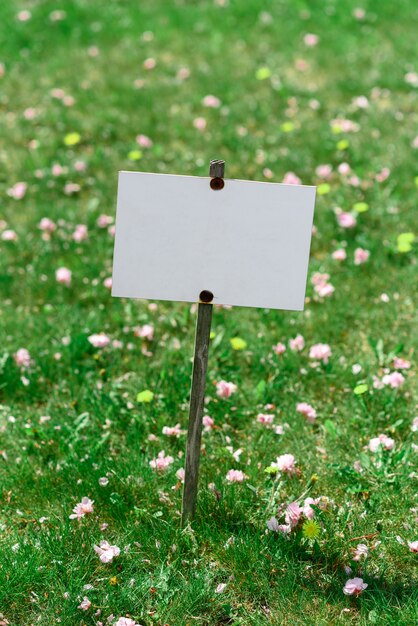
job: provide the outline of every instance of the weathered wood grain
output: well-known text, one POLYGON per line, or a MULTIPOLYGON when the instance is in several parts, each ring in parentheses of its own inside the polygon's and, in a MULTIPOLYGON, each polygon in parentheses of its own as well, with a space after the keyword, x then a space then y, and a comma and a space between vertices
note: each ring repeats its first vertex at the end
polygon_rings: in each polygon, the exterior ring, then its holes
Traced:
POLYGON ((212 304, 199 302, 198 308, 191 392, 187 441, 185 475, 183 495, 182 522, 183 526, 193 517, 196 509, 200 455, 203 411, 206 381, 212 312, 212 304))

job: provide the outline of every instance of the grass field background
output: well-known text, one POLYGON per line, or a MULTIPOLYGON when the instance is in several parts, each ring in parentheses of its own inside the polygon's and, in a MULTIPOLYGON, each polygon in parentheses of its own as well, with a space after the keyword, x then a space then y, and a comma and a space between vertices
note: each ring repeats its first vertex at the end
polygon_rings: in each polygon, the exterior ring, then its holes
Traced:
POLYGON ((0 291, 0 624, 13 626, 118 624, 124 626, 354 624, 417 625, 418 475, 416 400, 414 396, 414 227, 418 182, 418 63, 416 55, 416 2, 369 1, 147 0, 140 2, 81 0, 8 2, 0 4, 0 291), (305 312, 299 313, 239 308, 214 310, 205 413, 215 421, 204 433, 198 515, 190 528, 180 530, 181 486, 196 311, 193 305, 111 299, 110 292, 117 172, 125 169, 206 176, 210 158, 226 159, 226 177, 318 185, 305 312), (303 506, 306 498, 317 499, 308 515, 297 513, 290 533, 267 529, 290 521, 289 503, 303 506), (105 540, 121 553, 103 564, 94 548, 105 540), (359 577, 368 585, 358 596, 342 592, 347 580, 359 577), (272 463, 285 454, 294 455, 295 471, 280 471, 272 463), (69 519, 82 497, 95 502, 80 519, 69 519), (236 392, 227 399, 216 393, 222 380, 236 384, 236 392), (173 460, 161 471, 150 465, 162 450, 173 460), (243 471, 242 482, 227 481, 230 469, 243 471), (163 435, 163 428, 180 424, 180 436, 163 435), (317 416, 305 417, 297 404, 308 403, 317 416), (316 344, 326 344, 324 357, 310 349, 316 344))

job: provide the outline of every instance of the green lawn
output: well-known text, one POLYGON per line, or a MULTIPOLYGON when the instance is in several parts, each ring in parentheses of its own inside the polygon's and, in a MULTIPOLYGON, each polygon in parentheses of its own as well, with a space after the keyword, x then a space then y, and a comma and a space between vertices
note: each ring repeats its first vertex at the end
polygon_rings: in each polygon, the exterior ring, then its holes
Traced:
POLYGON ((418 6, 415 1, 368 0, 217 0, 60 0, 4 0, 0 5, 0 500, 0 624, 12 626, 90 625, 149 626, 234 626, 356 624, 409 626, 418 623, 417 524, 418 432, 414 394, 414 221, 418 183, 418 64, 416 54, 418 6), (183 468, 196 309, 192 305, 112 299, 107 280, 111 275, 117 172, 126 169, 207 176, 210 158, 226 159, 226 177, 280 182, 295 179, 318 186, 305 312, 300 313, 239 308, 214 310, 205 412, 215 421, 204 433, 198 513, 190 528, 180 530, 181 480, 176 473, 183 468), (94 549, 103 540, 121 549, 111 562, 103 563, 94 549), (343 586, 354 577, 368 585, 360 594, 345 595, 343 586), (95 502, 79 520, 69 516, 83 497, 95 502), (219 397, 216 385, 222 380, 237 385, 231 398, 219 397), (172 459, 165 470, 155 470, 150 463, 162 451, 172 459), (310 351, 317 344, 327 344, 332 352, 326 362, 310 351), (294 455, 295 471, 281 471, 284 454, 294 455), (243 471, 244 481, 232 483, 225 478, 230 469, 243 471), (137 394, 148 389, 154 394, 150 402, 138 402, 137 394), (181 435, 172 437, 161 431, 180 423, 181 435), (93 346, 91 336, 102 333, 103 348, 93 346), (260 413, 274 416, 272 425, 260 423, 260 413), (308 418, 297 410, 298 403, 309 403, 308 418), (300 334, 300 351, 290 341, 300 334))

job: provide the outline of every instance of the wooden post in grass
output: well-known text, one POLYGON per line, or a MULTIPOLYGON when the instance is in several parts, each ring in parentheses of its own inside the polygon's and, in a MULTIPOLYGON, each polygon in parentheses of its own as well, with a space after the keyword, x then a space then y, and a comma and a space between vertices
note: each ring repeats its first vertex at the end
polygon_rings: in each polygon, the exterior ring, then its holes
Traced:
MULTIPOLYGON (((208 290, 202 290, 199 296, 196 331, 189 414, 184 485, 182 511, 182 523, 183 527, 194 515, 197 501, 198 479, 200 455, 203 413, 211 326, 213 293, 208 290)), ((210 162, 210 185, 212 190, 221 190, 224 186, 224 161, 216 160, 210 162)))

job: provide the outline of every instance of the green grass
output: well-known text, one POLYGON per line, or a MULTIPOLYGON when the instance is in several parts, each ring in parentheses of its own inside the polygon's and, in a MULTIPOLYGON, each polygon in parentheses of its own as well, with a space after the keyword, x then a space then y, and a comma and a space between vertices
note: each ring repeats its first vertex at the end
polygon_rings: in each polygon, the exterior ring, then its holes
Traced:
POLYGON ((417 540, 417 434, 411 430, 415 404, 413 368, 402 371, 406 381, 399 389, 373 387, 373 378, 394 370, 394 355, 413 361, 415 259, 412 251, 400 252, 397 237, 413 230, 418 176, 417 151, 411 145, 418 132, 418 90, 404 76, 416 71, 416 2, 287 1, 230 0, 224 8, 211 0, 144 1, 34 0, 23 3, 10 0, 0 6, 0 60, 6 68, 0 82, 0 231, 15 230, 18 241, 0 241, 0 614, 7 625, 91 625, 129 615, 142 626, 347 624, 410 625, 418 623, 416 556, 406 544, 417 540), (195 318, 193 306, 160 302, 154 311, 147 302, 112 299, 103 282, 111 273, 113 238, 95 223, 100 214, 114 215, 118 169, 207 175, 210 158, 225 158, 227 177, 266 180, 267 167, 277 183, 291 170, 306 184, 329 185, 317 199, 305 312, 297 313, 238 308, 214 310, 206 409, 217 427, 204 434, 198 514, 190 529, 180 530, 181 486, 175 474, 184 464, 185 435, 173 439, 162 435, 162 428, 180 423, 186 429, 195 318), (321 529, 317 541, 306 541, 297 527, 289 537, 266 531, 266 523, 280 506, 309 496, 330 498, 327 510, 314 512, 321 529), (299 473, 279 476, 265 472, 278 455, 294 454, 299 473), (366 202, 369 210, 357 214, 357 227, 344 231, 336 221, 336 206, 350 213, 356 203, 366 202), (92 546, 105 539, 121 548, 121 555, 108 564, 101 563, 92 546), (315 272, 329 273, 335 293, 319 299, 310 280, 315 272), (333 353, 328 363, 313 368, 308 349, 315 343, 328 343, 333 353), (371 453, 367 443, 382 432, 395 440, 394 450, 371 453), (94 511, 79 521, 68 518, 81 497, 94 499, 94 511), (358 575, 369 585, 358 598, 343 595, 344 583, 358 575), (166 472, 158 473, 148 465, 161 449, 175 459, 166 472), (255 421, 261 412, 275 414, 274 424, 289 424, 282 436, 255 421), (102 331, 123 345, 94 349, 87 337, 102 331), (138 161, 128 160, 139 133, 154 141, 138 161), (230 399, 218 398, 214 384, 222 379, 236 383, 238 390, 230 399), (360 125, 357 132, 333 132, 331 121, 343 117, 360 125), (314 425, 296 411, 297 402, 308 402, 318 411, 314 425), (20 347, 28 349, 33 363, 22 371, 12 357, 20 347), (43 216, 52 219, 58 227, 46 241, 37 225, 43 216), (154 325, 155 339, 148 343, 134 335, 135 326, 154 325), (72 271, 72 286, 57 284, 54 272, 63 265, 72 271), (243 470, 248 478, 243 484, 228 484, 225 477, 230 468, 243 470), (18 201, 6 193, 19 181, 27 182, 26 196, 18 201), (88 225, 89 239, 77 244, 71 237, 77 224, 88 225), (355 266, 352 257, 357 247, 371 251, 368 262, 355 266), (368 545, 369 556, 356 563, 352 551, 360 542, 368 545), (222 100, 220 109, 204 108, 201 100, 210 93, 222 100), (321 163, 333 166, 330 178, 325 182, 314 172, 321 163), (150 404, 138 404, 136 395, 147 388, 156 394, 150 404), (292 353, 287 342, 300 333, 306 348, 292 353), (69 107, 50 93, 58 87, 75 100, 69 107), (311 48, 303 44, 306 33, 318 34, 320 43, 311 48), (68 133, 80 133, 80 143, 68 147, 63 140, 68 133), (288 348, 282 356, 275 355, 271 347, 281 340, 288 348), (234 351, 229 340, 240 336, 248 346, 234 351), (330 256, 342 246, 348 257, 341 263, 330 256), (366 110, 352 104, 359 95, 369 98, 366 110), (387 166, 391 171, 386 181, 378 182, 375 175, 387 166), (30 9, 31 19, 22 23, 16 16, 20 10, 30 9), (206 117, 206 131, 197 131, 192 121, 206 117), (77 608, 85 595, 93 604, 87 612, 77 608), (63 191, 68 181, 81 187, 70 196, 63 191), (158 62, 152 71, 142 67, 148 57, 158 62), (352 174, 339 174, 337 167, 348 162, 352 174), (67 169, 57 177, 50 170, 55 163, 67 169), (65 10, 64 19, 52 21, 50 13, 65 10), (256 79, 259 68, 268 68, 266 80, 256 79), (357 7, 365 8, 364 20, 352 15, 357 7), (243 449, 238 462, 228 448, 243 449), (191 76, 178 78, 179 69, 187 67, 191 76), (361 180, 357 187, 347 181, 353 174, 361 180), (76 171, 77 160, 86 163, 86 171, 76 171), (100 487, 98 478, 108 476, 109 485, 100 487), (361 373, 352 374, 352 365, 361 364, 361 373), (353 393, 364 382, 365 394, 353 393), (23 113, 34 107, 34 119, 23 113))

